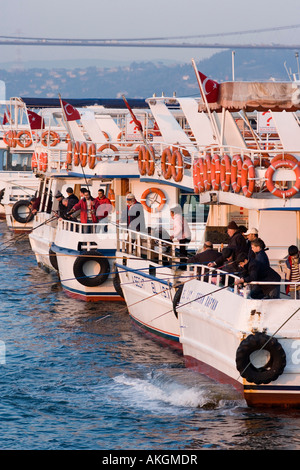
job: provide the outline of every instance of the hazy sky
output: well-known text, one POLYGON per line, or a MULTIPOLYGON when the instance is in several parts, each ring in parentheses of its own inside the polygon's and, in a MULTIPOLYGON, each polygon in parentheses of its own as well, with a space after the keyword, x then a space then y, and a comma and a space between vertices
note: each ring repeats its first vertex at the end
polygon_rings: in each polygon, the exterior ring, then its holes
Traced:
MULTIPOLYGON (((287 0, 280 2, 273 0, 251 0, 247 2, 239 0, 154 0, 148 1, 136 0, 0 0, 1 10, 1 36, 15 36, 59 38, 125 38, 184 36, 238 31, 295 25, 299 23, 299 0, 287 0)), ((199 60, 218 51, 213 49, 119 48, 64 47, 1 46, 0 64, 9 61, 24 64, 30 60, 55 59, 76 59, 91 58, 99 60, 99 66, 103 59, 126 60, 140 60, 169 59, 190 62, 192 58, 199 60)), ((263 43, 263 42, 300 43, 300 28, 256 34, 232 36, 209 39, 199 38, 198 42, 212 40, 219 41, 263 43)))

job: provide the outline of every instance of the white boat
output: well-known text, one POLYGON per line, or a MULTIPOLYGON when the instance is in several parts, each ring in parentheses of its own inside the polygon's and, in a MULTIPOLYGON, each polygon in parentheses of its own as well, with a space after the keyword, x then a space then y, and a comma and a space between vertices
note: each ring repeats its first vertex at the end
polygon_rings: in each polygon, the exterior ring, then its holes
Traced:
MULTIPOLYGON (((252 145, 258 150, 250 149, 246 142, 233 148, 223 145, 209 149, 195 162, 194 183, 200 194, 200 204, 211 204, 206 228, 205 239, 218 236, 218 243, 226 242, 226 225, 233 220, 250 228, 255 226, 260 237, 268 248, 267 252, 272 268, 280 274, 282 280, 274 283, 281 286, 280 298, 268 298, 256 299, 249 297, 235 285, 230 287, 223 281, 220 285, 221 275, 215 271, 213 277, 215 282, 205 282, 203 277, 191 280, 184 284, 179 304, 177 308, 180 324, 180 339, 187 364, 224 383, 230 383, 241 391, 249 406, 300 407, 299 329, 300 321, 300 303, 286 294, 286 284, 283 267, 288 255, 288 246, 299 245, 300 133, 297 111, 300 107, 298 83, 221 83, 219 102, 211 105, 210 112, 232 113, 243 108, 245 117, 249 111, 257 121, 256 130, 248 128, 248 134, 255 137, 252 145), (209 164, 219 165, 218 181, 213 181, 210 174, 204 183, 209 164), (261 127, 266 114, 267 119, 261 127)), ((273 283, 260 281, 260 285, 273 283)))

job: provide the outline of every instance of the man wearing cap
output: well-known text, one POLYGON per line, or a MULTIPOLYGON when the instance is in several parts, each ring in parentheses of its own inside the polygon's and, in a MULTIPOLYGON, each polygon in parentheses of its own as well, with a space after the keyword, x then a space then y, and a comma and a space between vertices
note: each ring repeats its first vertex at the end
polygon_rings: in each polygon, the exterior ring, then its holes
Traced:
POLYGON ((130 193, 126 195, 127 209, 127 227, 132 230, 139 232, 145 232, 146 228, 144 216, 144 212, 142 204, 136 200, 134 194, 130 193))
MULTIPOLYGON (((230 238, 228 242, 227 247, 233 249, 233 259, 236 259, 239 253, 247 253, 248 249, 247 242, 245 238, 234 221, 231 221, 227 227, 227 232, 230 238)), ((214 262, 209 264, 209 266, 215 266, 219 267, 223 265, 225 261, 224 257, 222 255, 214 262)))
POLYGON ((258 232, 256 228, 249 228, 245 234, 244 234, 247 240, 247 245, 248 249, 247 251, 249 260, 253 258, 255 255, 253 251, 251 246, 251 242, 257 239, 258 239, 258 232))
POLYGON ((65 219, 67 214, 67 208, 63 203, 64 196, 63 195, 60 191, 57 191, 55 195, 55 197, 58 202, 58 210, 56 214, 59 217, 65 219))

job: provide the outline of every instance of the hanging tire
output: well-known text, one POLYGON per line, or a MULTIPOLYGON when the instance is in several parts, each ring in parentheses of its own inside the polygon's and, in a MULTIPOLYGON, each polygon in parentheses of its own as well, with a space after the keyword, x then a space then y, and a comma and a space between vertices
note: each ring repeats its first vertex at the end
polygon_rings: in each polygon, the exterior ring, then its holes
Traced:
POLYGON ((250 335, 241 342, 236 353, 236 365, 237 369, 240 373, 241 377, 245 378, 248 382, 258 384, 267 384, 277 379, 283 372, 286 365, 286 355, 284 350, 276 338, 268 336, 264 333, 256 333, 250 335), (251 362, 251 355, 257 351, 268 351, 268 357, 266 362, 263 366, 257 367, 251 362))
POLYGON ((120 280, 119 273, 118 275, 117 271, 113 279, 113 285, 117 293, 120 297, 124 298, 123 289, 122 291, 120 280))
POLYGON ((176 317, 177 318, 178 318, 178 314, 177 309, 176 309, 180 301, 183 289, 183 284, 181 284, 177 289, 173 299, 173 310, 176 317))
POLYGON ((25 200, 20 200, 15 203, 12 208, 12 215, 15 220, 20 223, 24 223, 24 224, 29 222, 33 219, 34 215, 32 213, 28 208, 30 204, 30 202, 31 201, 23 199, 25 200))
POLYGON ((56 253, 51 249, 51 247, 50 246, 49 253, 49 257, 50 263, 54 269, 58 271, 58 266, 56 253))
POLYGON ((76 258, 73 268, 73 272, 75 277, 79 283, 85 286, 91 287, 95 287, 99 286, 105 282, 108 278, 110 273, 110 268, 109 261, 104 257, 100 251, 84 251, 80 256, 76 258), (96 269, 98 264, 97 274, 91 273, 91 269, 96 269))

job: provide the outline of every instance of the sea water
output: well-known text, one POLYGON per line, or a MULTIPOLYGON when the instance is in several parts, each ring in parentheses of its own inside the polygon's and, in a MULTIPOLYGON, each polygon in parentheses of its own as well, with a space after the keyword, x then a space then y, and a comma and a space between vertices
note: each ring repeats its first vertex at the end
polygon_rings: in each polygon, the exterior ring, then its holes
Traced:
POLYGON ((47 273, 38 267, 26 235, 15 235, 7 230, 5 222, 0 222, 1 279, 0 294, 0 450, 70 450, 137 451, 146 450, 160 452, 214 450, 300 449, 300 411, 251 410, 233 388, 215 383, 204 376, 186 368, 182 355, 154 341, 135 329, 124 303, 87 303, 67 297, 55 274, 47 273))

